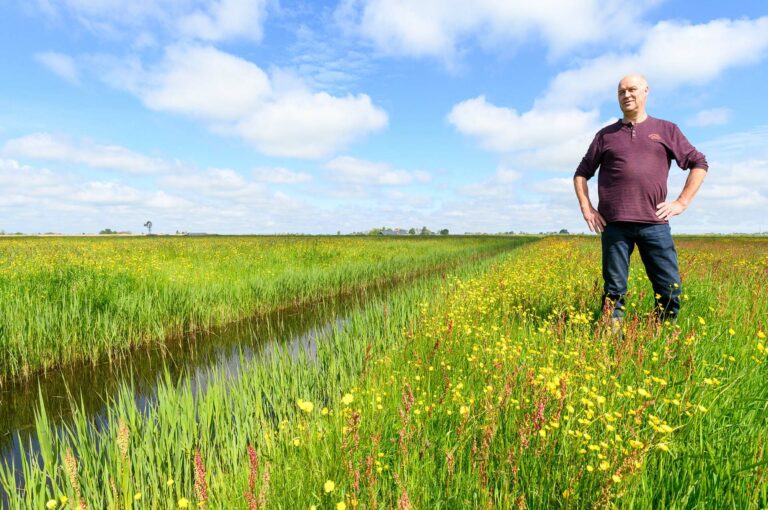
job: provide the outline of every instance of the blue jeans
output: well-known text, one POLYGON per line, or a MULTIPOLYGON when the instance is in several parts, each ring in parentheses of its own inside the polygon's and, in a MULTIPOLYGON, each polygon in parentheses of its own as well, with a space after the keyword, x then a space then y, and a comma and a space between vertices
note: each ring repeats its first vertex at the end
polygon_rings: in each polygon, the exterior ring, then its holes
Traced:
POLYGON ((645 267, 646 273, 652 284, 655 296, 655 310, 659 320, 673 319, 677 317, 680 307, 681 284, 676 250, 672 238, 669 224, 657 224, 622 222, 612 222, 607 224, 601 237, 602 247, 602 259, 604 286, 603 301, 603 309, 607 306, 612 307, 612 317, 619 318, 624 317, 628 281, 630 257, 636 244, 645 267))

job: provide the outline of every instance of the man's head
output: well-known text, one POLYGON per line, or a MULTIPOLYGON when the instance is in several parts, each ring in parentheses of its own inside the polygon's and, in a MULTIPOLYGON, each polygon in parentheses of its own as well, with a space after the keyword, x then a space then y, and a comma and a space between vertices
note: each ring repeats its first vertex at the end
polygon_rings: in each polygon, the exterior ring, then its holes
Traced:
POLYGON ((637 74, 631 74, 626 76, 619 82, 618 89, 618 100, 620 108, 625 115, 642 116, 645 112, 645 106, 648 93, 648 83, 644 76, 637 74))

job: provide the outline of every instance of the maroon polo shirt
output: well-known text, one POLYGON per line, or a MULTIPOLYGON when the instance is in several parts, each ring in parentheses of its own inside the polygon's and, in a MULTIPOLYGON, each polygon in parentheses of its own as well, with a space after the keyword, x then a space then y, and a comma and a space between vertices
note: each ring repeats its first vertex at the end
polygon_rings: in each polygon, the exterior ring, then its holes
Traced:
POLYGON ((599 167, 598 182, 598 210, 607 222, 622 221, 648 223, 668 223, 656 216, 656 206, 667 199, 667 182, 671 161, 675 160, 682 170, 697 168, 709 169, 705 156, 689 143, 678 127, 674 123, 648 116, 643 122, 635 124, 625 124, 620 120, 600 130, 596 135, 574 175, 590 179, 599 167))

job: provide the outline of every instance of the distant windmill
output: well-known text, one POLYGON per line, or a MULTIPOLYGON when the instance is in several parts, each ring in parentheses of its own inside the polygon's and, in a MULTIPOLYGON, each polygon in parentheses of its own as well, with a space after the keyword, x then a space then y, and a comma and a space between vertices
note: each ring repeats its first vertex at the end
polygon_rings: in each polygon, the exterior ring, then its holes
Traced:
POLYGON ((151 235, 152 223, 151 221, 147 221, 144 225, 148 230, 148 235, 151 235))

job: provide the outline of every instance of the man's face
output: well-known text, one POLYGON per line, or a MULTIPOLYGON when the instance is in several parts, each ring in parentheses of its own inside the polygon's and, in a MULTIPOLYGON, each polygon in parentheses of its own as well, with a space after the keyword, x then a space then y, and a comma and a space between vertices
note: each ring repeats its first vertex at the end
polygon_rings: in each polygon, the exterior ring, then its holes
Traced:
POLYGON ((625 78, 619 83, 618 90, 618 98, 619 106, 624 114, 644 111, 648 90, 647 83, 641 77, 635 76, 630 76, 625 78))

